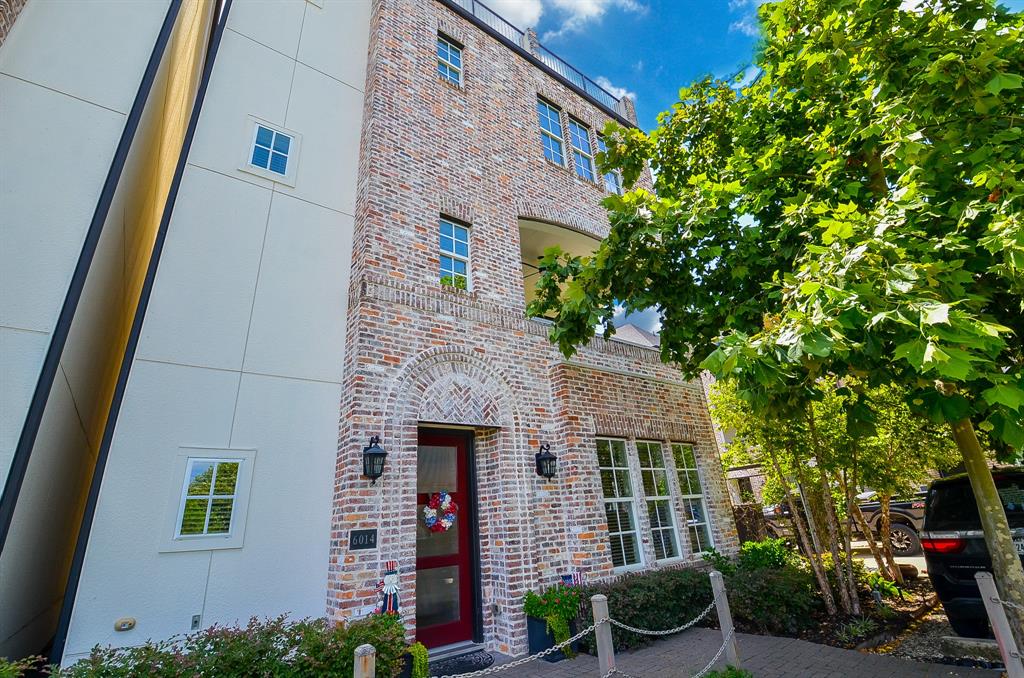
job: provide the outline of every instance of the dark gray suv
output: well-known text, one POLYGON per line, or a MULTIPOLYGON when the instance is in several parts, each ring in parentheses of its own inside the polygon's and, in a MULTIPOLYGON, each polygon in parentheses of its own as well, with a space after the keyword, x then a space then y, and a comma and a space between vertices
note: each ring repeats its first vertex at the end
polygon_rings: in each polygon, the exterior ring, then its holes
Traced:
MULTIPOLYGON (((976 502, 966 474, 935 480, 928 490, 921 541, 930 578, 955 633, 968 637, 991 637, 987 616, 973 575, 980 571, 991 572, 991 560, 984 540, 976 502)), ((1008 520, 1016 549, 1024 563, 1024 467, 993 469, 993 477, 1008 520)))

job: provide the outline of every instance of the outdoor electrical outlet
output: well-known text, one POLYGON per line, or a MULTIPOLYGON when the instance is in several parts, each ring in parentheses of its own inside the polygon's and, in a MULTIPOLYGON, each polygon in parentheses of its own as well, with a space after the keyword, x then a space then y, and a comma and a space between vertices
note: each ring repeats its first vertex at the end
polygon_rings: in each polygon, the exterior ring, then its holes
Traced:
POLYGON ((201 619, 201 615, 197 614, 192 616, 191 621, 191 630, 195 631, 200 628, 201 619))

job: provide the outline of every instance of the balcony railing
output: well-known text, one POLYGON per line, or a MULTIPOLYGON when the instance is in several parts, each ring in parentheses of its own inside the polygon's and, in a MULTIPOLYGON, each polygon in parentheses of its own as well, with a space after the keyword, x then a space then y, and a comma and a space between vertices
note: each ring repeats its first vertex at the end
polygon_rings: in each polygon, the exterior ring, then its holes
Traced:
POLYGON ((517 28, 478 0, 449 0, 477 18, 511 42, 533 53, 549 68, 610 110, 618 112, 619 99, 591 79, 549 50, 538 43, 535 48, 526 43, 525 33, 517 28))

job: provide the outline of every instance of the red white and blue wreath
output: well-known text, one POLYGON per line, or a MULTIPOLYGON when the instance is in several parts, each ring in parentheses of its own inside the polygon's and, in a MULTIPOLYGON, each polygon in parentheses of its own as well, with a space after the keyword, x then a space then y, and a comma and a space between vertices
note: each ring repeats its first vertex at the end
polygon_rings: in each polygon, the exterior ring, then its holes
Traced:
POLYGON ((458 506, 447 492, 443 491, 431 494, 427 503, 423 510, 424 523, 431 532, 444 532, 450 529, 455 522, 458 506))

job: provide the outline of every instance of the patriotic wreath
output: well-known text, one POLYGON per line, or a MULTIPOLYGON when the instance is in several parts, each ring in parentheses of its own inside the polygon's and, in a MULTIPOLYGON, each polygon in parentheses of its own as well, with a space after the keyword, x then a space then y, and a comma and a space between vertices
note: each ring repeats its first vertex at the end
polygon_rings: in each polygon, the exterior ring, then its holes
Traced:
POLYGON ((431 532, 444 532, 451 528, 455 521, 458 507, 447 492, 442 491, 430 495, 427 505, 423 508, 424 523, 431 532))

